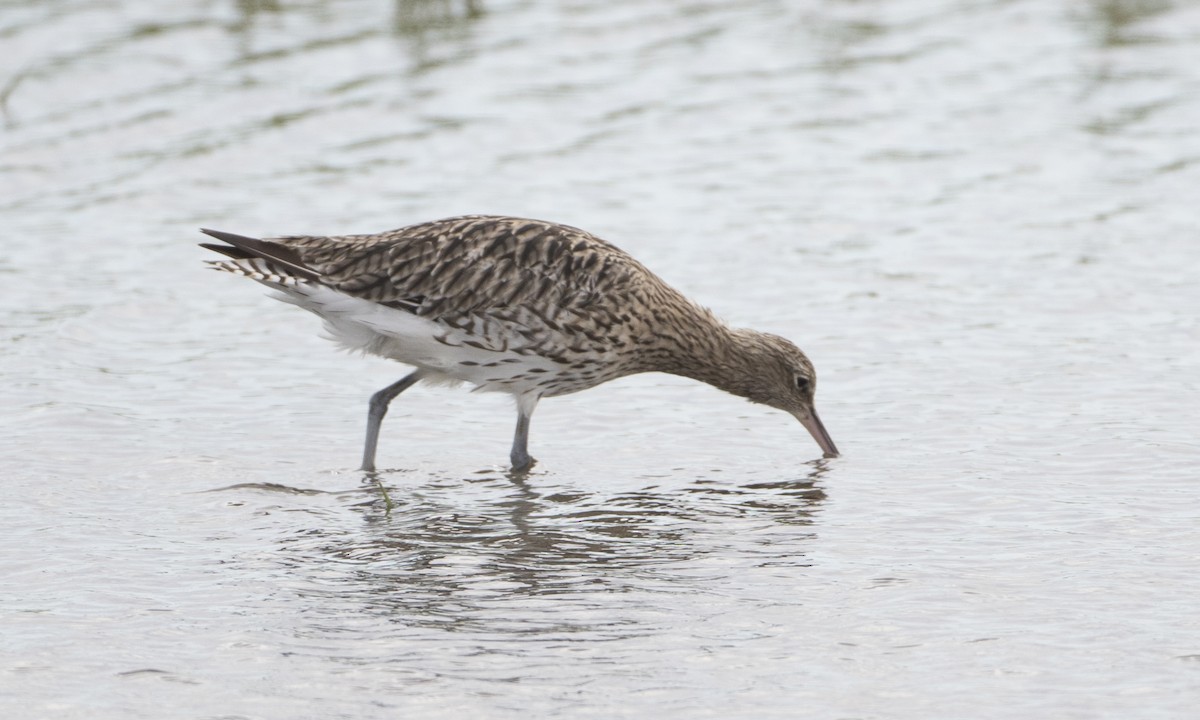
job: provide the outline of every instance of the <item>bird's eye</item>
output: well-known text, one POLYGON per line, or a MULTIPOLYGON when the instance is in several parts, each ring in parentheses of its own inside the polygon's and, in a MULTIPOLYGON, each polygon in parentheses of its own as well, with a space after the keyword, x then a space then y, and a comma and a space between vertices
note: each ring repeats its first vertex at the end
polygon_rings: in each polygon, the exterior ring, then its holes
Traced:
POLYGON ((811 385, 810 380, 807 376, 801 375, 796 375, 795 380, 796 388, 801 391, 807 391, 811 385))

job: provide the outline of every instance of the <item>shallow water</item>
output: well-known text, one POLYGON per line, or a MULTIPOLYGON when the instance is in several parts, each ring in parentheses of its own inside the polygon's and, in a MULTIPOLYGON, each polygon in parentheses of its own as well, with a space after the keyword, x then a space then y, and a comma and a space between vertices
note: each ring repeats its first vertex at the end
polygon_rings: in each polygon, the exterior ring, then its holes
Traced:
POLYGON ((0 257, 0 445, 6 502, 0 505, 0 712, 16 718, 769 717, 874 718, 1186 718, 1200 701, 1200 415, 1200 300, 1194 190, 1200 183, 1199 4, 1164 0, 634 3, 630 2, 79 2, 0 3, 0 209, 7 251, 0 257), (570 222, 610 239, 733 323, 785 334, 807 350, 820 371, 819 410, 845 457, 826 461, 794 420, 679 378, 641 375, 540 405, 532 427, 536 470, 522 481, 504 474, 514 412, 505 398, 421 387, 399 399, 385 424, 377 479, 355 471, 368 395, 404 371, 383 361, 341 355, 320 338, 316 319, 266 298, 255 284, 205 271, 198 225, 246 233, 368 232, 464 212, 508 213, 570 222))

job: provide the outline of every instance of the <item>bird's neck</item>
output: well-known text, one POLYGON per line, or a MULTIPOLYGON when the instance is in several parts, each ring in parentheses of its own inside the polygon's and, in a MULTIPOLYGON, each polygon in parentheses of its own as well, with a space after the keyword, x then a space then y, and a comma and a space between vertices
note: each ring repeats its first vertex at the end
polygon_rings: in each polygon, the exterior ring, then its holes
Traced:
POLYGON ((724 391, 743 397, 749 397, 748 380, 755 378, 757 364, 754 339, 755 331, 728 327, 704 310, 708 322, 697 323, 679 335, 666 337, 665 366, 654 369, 700 381, 724 391))

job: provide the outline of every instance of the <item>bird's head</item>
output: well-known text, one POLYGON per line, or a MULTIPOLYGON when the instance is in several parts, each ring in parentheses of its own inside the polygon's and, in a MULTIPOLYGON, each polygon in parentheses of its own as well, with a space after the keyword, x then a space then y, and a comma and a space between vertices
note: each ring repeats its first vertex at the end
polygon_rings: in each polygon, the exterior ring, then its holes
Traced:
POLYGON ((741 346, 750 350, 753 370, 735 392, 751 400, 790 413, 808 430, 827 458, 839 456, 838 450, 819 418, 814 405, 816 375, 812 363, 800 349, 784 338, 775 335, 746 330, 734 331, 743 336, 741 346))

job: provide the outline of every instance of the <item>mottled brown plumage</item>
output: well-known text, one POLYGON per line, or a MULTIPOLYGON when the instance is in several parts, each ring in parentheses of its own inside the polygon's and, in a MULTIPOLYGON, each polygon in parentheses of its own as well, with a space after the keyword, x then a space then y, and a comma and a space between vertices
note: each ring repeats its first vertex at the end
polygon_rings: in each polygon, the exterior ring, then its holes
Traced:
POLYGON ((837 452, 812 407, 816 373, 804 353, 782 337, 726 326, 709 311, 693 303, 618 248, 578 228, 542 221, 496 216, 466 216, 424 223, 378 234, 329 237, 295 236, 261 240, 208 230, 203 231, 229 245, 204 244, 233 258, 211 263, 219 269, 247 276, 280 291, 279 297, 323 316, 330 334, 343 345, 415 366, 416 372, 372 397, 363 467, 372 470, 379 426, 391 399, 421 379, 474 382, 478 389, 509 392, 517 398, 519 415, 512 455, 515 470, 533 463, 525 448, 530 414, 539 399, 576 392, 633 373, 660 371, 694 378, 740 396, 790 412, 806 426, 828 457, 837 452))

